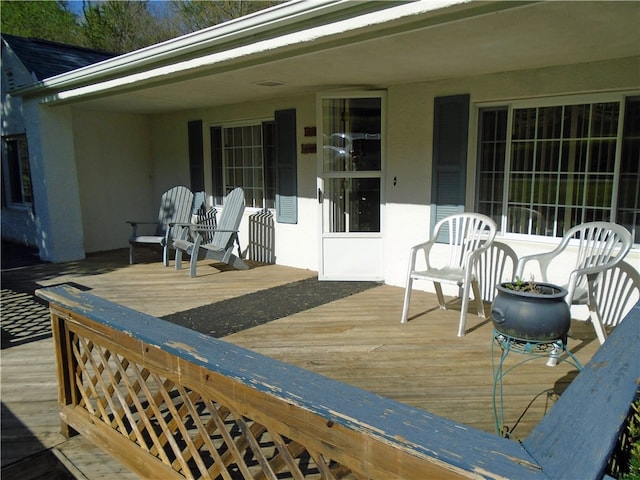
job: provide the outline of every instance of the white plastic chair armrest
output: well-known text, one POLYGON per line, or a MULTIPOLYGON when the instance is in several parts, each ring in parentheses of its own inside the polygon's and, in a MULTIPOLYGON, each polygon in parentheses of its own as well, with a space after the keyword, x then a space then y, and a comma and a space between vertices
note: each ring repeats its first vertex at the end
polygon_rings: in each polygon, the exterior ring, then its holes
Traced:
POLYGON ((430 240, 413 246, 410 251, 410 271, 415 270, 415 265, 417 258, 418 253, 422 250, 425 260, 428 269, 430 268, 429 257, 429 253, 435 242, 434 240, 430 240))
POLYGON ((527 263, 532 261, 536 261, 538 262, 542 277, 542 281, 547 281, 547 271, 550 263, 562 250, 557 248, 552 251, 544 253, 530 255, 519 258, 516 268, 515 275, 516 277, 523 278, 524 268, 527 263))

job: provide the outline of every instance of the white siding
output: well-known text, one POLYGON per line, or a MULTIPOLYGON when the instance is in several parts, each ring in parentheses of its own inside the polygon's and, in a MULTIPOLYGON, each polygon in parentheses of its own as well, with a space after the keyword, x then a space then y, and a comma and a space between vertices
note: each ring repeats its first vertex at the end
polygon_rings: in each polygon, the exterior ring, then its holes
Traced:
POLYGON ((131 229, 126 220, 152 221, 157 218, 158 203, 163 190, 155 188, 155 179, 151 154, 148 116, 89 111, 75 109, 73 117, 74 145, 82 210, 82 222, 84 233, 84 247, 87 252, 101 251, 127 246, 131 229))

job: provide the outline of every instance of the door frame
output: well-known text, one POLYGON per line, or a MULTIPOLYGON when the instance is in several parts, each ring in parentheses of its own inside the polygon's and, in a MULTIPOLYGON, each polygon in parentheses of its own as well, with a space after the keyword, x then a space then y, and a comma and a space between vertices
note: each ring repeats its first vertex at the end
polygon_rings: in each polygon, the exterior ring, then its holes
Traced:
POLYGON ((384 281, 384 247, 385 211, 386 140, 387 91, 383 90, 334 91, 318 93, 316 97, 317 137, 317 152, 316 163, 317 167, 318 235, 318 280, 333 280, 384 281), (380 98, 380 171, 362 171, 347 175, 343 172, 324 172, 323 139, 323 100, 328 99, 343 99, 365 98, 380 98), (380 225, 379 232, 345 232, 333 233, 324 231, 325 222, 324 205, 325 179, 346 177, 380 178, 380 195, 379 204, 380 225))

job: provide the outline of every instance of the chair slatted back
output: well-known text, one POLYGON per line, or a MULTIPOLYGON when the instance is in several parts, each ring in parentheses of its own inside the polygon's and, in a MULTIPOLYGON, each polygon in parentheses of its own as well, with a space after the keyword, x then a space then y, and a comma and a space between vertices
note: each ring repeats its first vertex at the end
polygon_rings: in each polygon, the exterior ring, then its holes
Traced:
POLYGON ((465 266, 467 257, 487 242, 491 243, 495 237, 496 231, 496 225, 490 218, 477 214, 464 213, 446 217, 438 222, 434 228, 433 238, 439 238, 442 233, 446 234, 447 242, 449 245, 449 254, 447 266, 453 269, 461 269, 465 266))
POLYGON ((156 231, 156 235, 162 236, 165 234, 168 224, 173 223, 189 223, 193 200, 193 193, 187 188, 183 186, 177 186, 168 190, 162 196, 158 216, 158 223, 156 231))
POLYGON ((273 215, 268 209, 263 209, 249 217, 249 243, 248 248, 249 256, 252 260, 264 263, 275 263, 275 231, 273 215))
POLYGON ((201 230, 198 233, 202 236, 203 240, 202 243, 207 244, 211 243, 215 234, 214 229, 217 228, 217 211, 215 208, 211 208, 203 214, 198 215, 195 223, 199 226, 207 227, 207 229, 201 230))
POLYGON ((239 187, 233 190, 226 196, 224 200, 222 212, 216 226, 217 230, 209 243, 216 248, 221 250, 226 248, 233 242, 237 235, 233 233, 238 231, 244 212, 245 206, 244 191, 239 187))
POLYGON ((490 247, 481 254, 475 266, 475 274, 481 290, 482 301, 492 302, 496 294, 496 286, 503 282, 512 281, 514 277, 517 263, 517 255, 513 249, 507 245, 501 242, 493 242, 490 247))
MULTIPOLYGON (((560 244, 567 244, 571 239, 578 242, 577 250, 576 269, 581 269, 591 267, 611 268, 623 259, 631 248, 632 242, 630 233, 623 226, 609 222, 590 222, 573 227, 567 233, 560 244)), ((584 274, 581 278, 575 280, 575 287, 571 288, 571 292, 578 289, 587 290, 587 278, 584 274)))
POLYGON ((640 299, 640 273, 626 262, 622 261, 614 267, 604 271, 597 282, 595 296, 601 321, 603 325, 612 326, 616 326, 626 314, 640 299))
POLYGON ((543 216, 539 211, 524 207, 510 206, 508 212, 508 216, 507 220, 508 224, 509 232, 525 234, 543 234, 545 228, 543 216))

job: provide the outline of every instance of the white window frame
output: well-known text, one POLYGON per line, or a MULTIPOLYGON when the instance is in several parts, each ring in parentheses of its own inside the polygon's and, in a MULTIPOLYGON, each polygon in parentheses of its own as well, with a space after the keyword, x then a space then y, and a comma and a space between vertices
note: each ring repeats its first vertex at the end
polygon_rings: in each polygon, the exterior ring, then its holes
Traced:
POLYGON ((33 185, 29 162, 29 154, 28 143, 26 134, 15 134, 2 137, 2 156, 3 186, 5 193, 5 197, 6 205, 12 208, 21 209, 31 209, 33 206, 33 185), (19 149, 18 159, 13 159, 9 158, 8 145, 9 141, 16 141, 19 149), (20 191, 15 193, 12 183, 11 173, 13 168, 15 168, 20 178, 20 191), (21 201, 14 200, 14 194, 19 193, 21 201), (17 160, 17 165, 10 165, 15 160, 17 160), (28 177, 28 184, 25 183, 25 176, 28 177), (25 161, 27 171, 25 173, 25 161), (22 147, 24 145, 24 152, 22 147))
MULTIPOLYGON (((260 210, 266 208, 270 210, 275 210, 275 177, 274 183, 271 187, 274 193, 274 198, 267 198, 267 185, 265 171, 265 148, 263 132, 263 124, 269 122, 274 123, 274 118, 261 118, 242 121, 219 124, 222 130, 222 138, 223 144, 222 148, 223 160, 222 170, 223 176, 223 189, 225 193, 236 187, 243 187, 245 194, 246 208, 260 210), (229 149, 226 145, 225 140, 228 129, 246 128, 245 127, 253 128, 258 127, 260 131, 260 143, 259 147, 262 155, 262 166, 260 169, 262 176, 262 205, 259 205, 255 198, 254 193, 257 188, 254 183, 248 188, 244 181, 248 176, 247 167, 242 167, 243 182, 228 182, 229 176, 229 170, 234 167, 229 166, 227 156, 229 149)), ((240 148, 247 148, 247 145, 241 145, 240 148)), ((248 148, 256 148, 255 144, 248 148)))
MULTIPOLYGON (((512 144, 511 135, 514 109, 552 107, 586 104, 595 104, 615 102, 619 103, 619 115, 616 139, 615 165, 613 175, 613 183, 611 195, 611 211, 616 213, 620 179, 620 175, 625 109, 625 101, 627 97, 636 97, 640 95, 640 91, 625 91, 605 94, 577 95, 486 102, 479 102, 474 105, 475 115, 475 128, 473 132, 472 144, 475 145, 475 194, 474 209, 478 206, 481 194, 479 181, 480 169, 480 154, 479 144, 481 132, 479 131, 481 119, 480 114, 483 109, 496 108, 507 108, 507 118, 505 146, 505 162, 501 219, 498 223, 500 235, 507 239, 511 238, 517 240, 532 239, 538 242, 556 242, 558 237, 553 235, 523 234, 507 232, 507 209, 509 202, 510 163, 512 144)), ((558 221, 556 217, 554 224, 558 221)))

